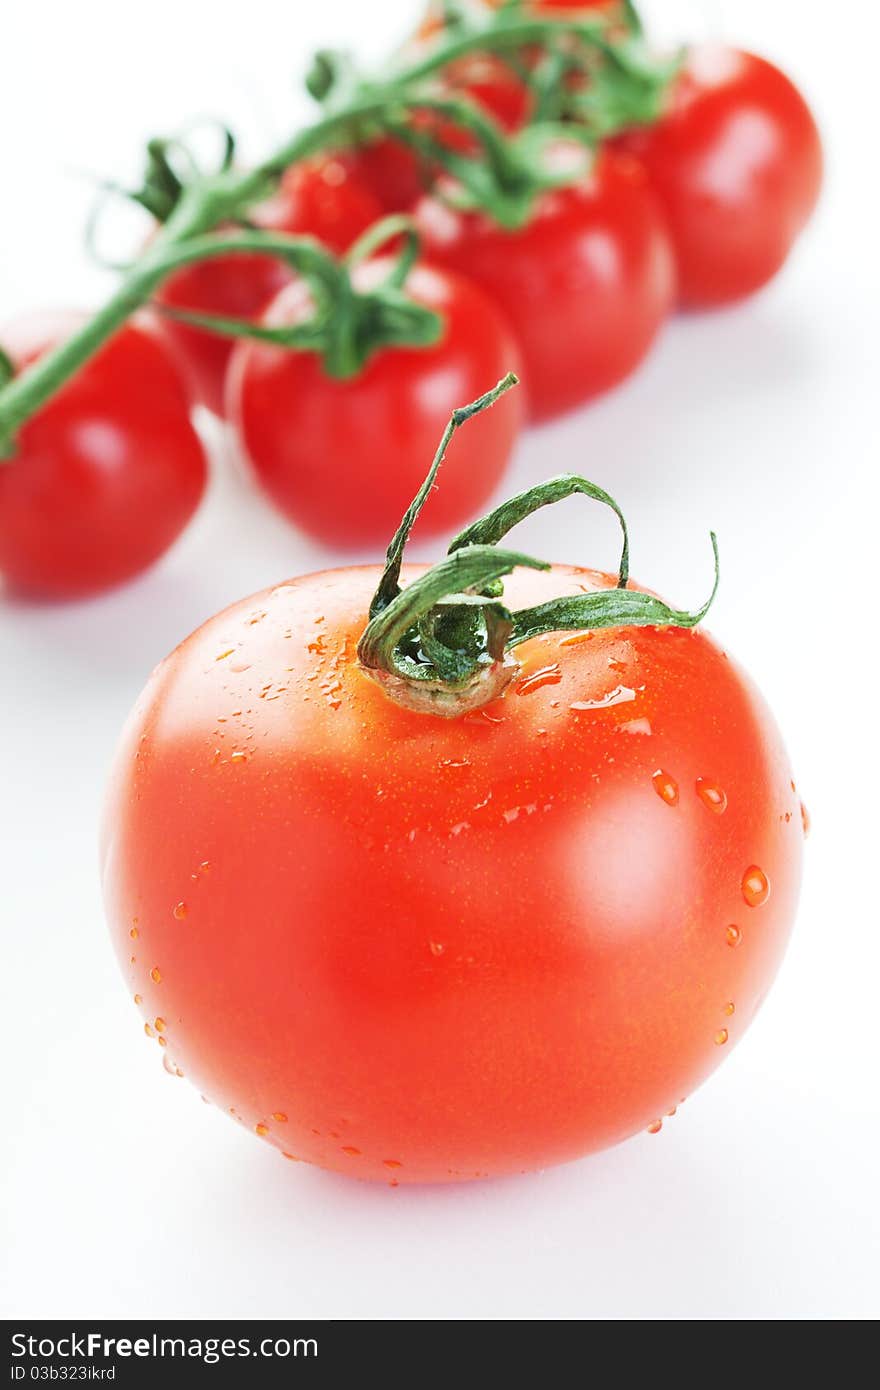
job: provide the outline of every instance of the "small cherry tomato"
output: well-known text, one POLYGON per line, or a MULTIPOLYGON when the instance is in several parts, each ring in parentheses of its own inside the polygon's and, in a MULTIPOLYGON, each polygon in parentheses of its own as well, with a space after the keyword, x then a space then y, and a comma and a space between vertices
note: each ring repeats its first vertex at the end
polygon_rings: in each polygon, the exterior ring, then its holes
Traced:
POLYGON ((515 330, 522 349, 524 378, 533 417, 540 420, 566 410, 611 387, 628 375, 644 356, 673 305, 675 292, 674 262, 662 215, 643 170, 633 160, 607 152, 599 156, 590 175, 574 186, 541 194, 529 223, 520 230, 503 230, 482 213, 457 211, 435 199, 425 198, 415 212, 427 259, 467 275, 493 299, 515 330))
MULTIPOLYGON (((424 463, 456 402, 474 396, 520 363, 518 345, 495 307, 479 288, 447 271, 419 265, 407 276, 406 295, 443 316, 443 337, 434 347, 382 348, 352 379, 340 380, 328 376, 317 354, 246 340, 237 345, 230 367, 225 406, 257 479, 277 506, 301 528, 330 545, 356 546, 387 539, 422 478, 424 463)), ((440 495, 427 520, 437 529, 468 519, 491 492, 503 472, 520 428, 524 405, 514 392, 455 441, 440 495)), ((299 280, 282 290, 263 318, 270 326, 293 325, 309 317, 313 305, 305 285, 299 280)), ((379 257, 353 270, 354 287, 366 290, 386 278, 392 261, 379 257)))
MULTIPOLYGON (((0 461, 0 575, 13 591, 63 599, 103 591, 141 572, 159 558, 181 532, 197 507, 206 481, 206 456, 191 422, 186 394, 167 350, 147 324, 135 319, 123 328, 18 431, 13 457, 0 461)), ((29 317, 0 331, 0 342, 20 373, 71 334, 85 319, 73 313, 29 317)))
MULTIPOLYGON (((357 178, 342 158, 321 157, 290 167, 273 197, 252 211, 251 220, 263 229, 315 236, 333 251, 344 252, 361 233, 381 216, 382 208, 375 196, 357 178)), ((192 263, 170 275, 155 297, 158 305, 243 319, 254 319, 291 276, 279 259, 256 254, 237 253, 192 263)), ((231 339, 162 315, 162 332, 175 350, 195 401, 222 415, 224 377, 233 346, 231 339)))
POLYGON ((664 208, 676 254, 681 303, 696 308, 736 301, 761 287, 779 271, 816 205, 822 181, 822 150, 817 126, 801 94, 780 70, 762 58, 731 49, 710 48, 693 51, 673 89, 669 111, 653 126, 625 135, 620 143, 643 161, 664 208))

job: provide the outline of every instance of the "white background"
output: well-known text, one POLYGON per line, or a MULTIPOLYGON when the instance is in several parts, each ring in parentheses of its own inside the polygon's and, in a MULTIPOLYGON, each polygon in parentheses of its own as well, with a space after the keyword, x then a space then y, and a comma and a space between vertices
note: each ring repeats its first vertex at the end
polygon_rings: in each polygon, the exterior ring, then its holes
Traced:
MULTIPOLYGON (((724 581, 711 626, 755 674, 780 719, 813 820, 802 906, 790 954, 770 1000, 741 1047, 659 1135, 539 1176, 447 1189, 374 1188, 284 1162, 164 1073, 118 976, 101 917, 94 828, 117 729, 154 663, 199 621, 238 596, 333 560, 290 530, 226 467, 189 533, 150 576, 104 599, 58 609, 0 601, 0 913, 2 930, 5 1288, 0 1309, 6 1316, 675 1319, 846 1319, 878 1314, 878 1047, 880 1037, 876 612, 878 274, 876 180, 876 9, 866 0, 839 10, 805 0, 654 1, 665 37, 720 35, 776 58, 799 80, 819 113, 830 165, 823 208, 782 278, 743 308, 672 323, 645 369, 604 402, 533 433, 522 443, 508 487, 574 467, 612 489, 631 515, 636 576, 680 602, 693 604, 706 592, 708 527, 720 532, 724 581)), ((30 306, 94 302, 109 282, 86 266, 79 237, 90 191, 76 170, 132 174, 138 143, 200 111, 220 111, 245 128, 252 155, 287 130, 300 113, 294 83, 310 48, 331 41, 377 56, 412 23, 415 1, 249 0, 247 6, 156 0, 139 16, 109 0, 34 0, 5 14, 0 112, 3 214, 0 318, 30 306)), ((577 509, 533 521, 521 544, 556 559, 612 566, 614 529, 577 509)))

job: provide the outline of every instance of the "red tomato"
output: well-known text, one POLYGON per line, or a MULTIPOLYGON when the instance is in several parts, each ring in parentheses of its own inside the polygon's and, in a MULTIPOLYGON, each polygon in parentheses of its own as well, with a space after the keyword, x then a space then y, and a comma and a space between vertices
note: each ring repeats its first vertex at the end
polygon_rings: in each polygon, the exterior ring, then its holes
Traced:
POLYGON ((459 213, 433 199, 422 200, 415 214, 428 259, 467 275, 494 299, 517 333, 523 353, 524 379, 535 419, 557 414, 616 384, 633 370, 649 348, 672 305, 675 291, 673 258, 661 215, 643 172, 634 161, 607 153, 600 156, 590 176, 577 185, 543 194, 529 223, 518 231, 503 230, 482 213, 459 213))
POLYGON ((694 51, 674 89, 670 110, 656 125, 624 136, 624 145, 644 162, 666 212, 677 258, 681 303, 695 308, 738 300, 764 285, 781 268, 817 202, 822 180, 822 149, 814 119, 799 92, 779 69, 757 56, 728 49, 705 49, 694 51))
MULTIPOLYGON (((331 545, 354 546, 387 540, 424 477, 424 459, 431 456, 455 403, 477 396, 520 362, 517 344, 491 303, 478 288, 446 272, 423 266, 411 272, 405 289, 411 298, 441 314, 446 326, 437 346, 380 350, 356 377, 342 381, 328 377, 317 355, 250 341, 241 341, 233 357, 228 378, 227 410, 259 482, 279 508, 304 530, 331 545)), ((521 425, 523 406, 516 391, 470 425, 454 443, 444 475, 444 485, 426 519, 434 529, 451 528, 472 516, 500 479, 521 425)), ((264 320, 273 325, 298 323, 312 311, 306 286, 298 282, 284 289, 269 309, 264 320)), ((387 277, 392 262, 382 257, 356 269, 354 283, 363 290, 387 277)))
MULTIPOLYGON (((252 212, 252 220, 260 227, 283 232, 313 235, 335 252, 344 252, 366 228, 382 216, 382 207, 369 189, 358 181, 342 159, 321 157, 290 168, 273 198, 252 212)), ((252 254, 236 254, 204 260, 184 267, 168 278, 156 296, 157 303, 183 309, 246 319, 254 318, 291 277, 278 259, 252 254)), ((194 400, 222 415, 223 383, 234 340, 163 316, 162 331, 176 351, 194 400)))
MULTIPOLYGON (((116 761, 106 813, 102 876, 116 950, 148 1036, 162 1042, 165 1064, 283 1154, 362 1178, 398 1182, 448 1181, 544 1168, 654 1128, 729 1054, 751 1022, 776 972, 792 923, 800 875, 802 819, 781 739, 762 700, 740 669, 701 631, 644 627, 540 638, 519 648, 524 675, 495 705, 464 719, 442 719, 396 706, 358 667, 355 651, 379 572, 357 567, 312 575, 240 602, 205 624, 158 667, 131 718, 116 761)), ((547 574, 518 572, 504 587, 516 606, 616 582, 591 571, 560 567, 547 574)))
POLYGON ((409 211, 424 192, 426 180, 423 164, 414 150, 401 140, 389 135, 377 137, 341 153, 340 158, 358 181, 366 187, 377 200, 383 212, 409 211))
MULTIPOLYGON (((134 320, 116 334, 18 433, 14 457, 0 463, 0 576, 15 590, 60 599, 105 590, 143 571, 165 552, 193 515, 205 486, 207 460, 190 418, 186 394, 166 350, 147 325, 134 320)), ((69 336, 85 319, 72 313, 29 317, 0 332, 0 341, 20 371, 69 336)))

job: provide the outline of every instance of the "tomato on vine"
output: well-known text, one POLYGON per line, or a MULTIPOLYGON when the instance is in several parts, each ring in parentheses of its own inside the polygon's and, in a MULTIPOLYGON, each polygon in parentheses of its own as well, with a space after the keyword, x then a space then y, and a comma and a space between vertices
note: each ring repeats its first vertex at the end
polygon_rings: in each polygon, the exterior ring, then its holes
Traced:
POLYGON ((676 253, 681 303, 690 308, 708 307, 737 300, 759 289, 780 270, 817 203, 822 181, 822 148, 815 121, 801 94, 777 67, 756 55, 725 48, 709 48, 692 51, 672 91, 668 109, 657 123, 621 137, 620 143, 642 161, 663 205, 676 253))
MULTIPOLYGON (((65 599, 100 592, 133 577, 155 562, 179 535, 199 504, 207 476, 203 447, 191 423, 186 394, 166 349, 146 324, 134 320, 121 329, 58 393, 23 425, 0 466, 0 578, 14 592, 65 599)), ((84 322, 84 315, 57 314, 31 316, 0 330, 4 358, 0 372, 21 377, 84 322)))
MULTIPOLYGON (((386 568, 343 568, 291 581, 235 604, 201 627, 157 668, 126 727, 111 781, 103 842, 104 892, 117 954, 147 1035, 161 1046, 167 1068, 288 1158, 391 1184, 467 1180, 559 1164, 659 1124, 732 1050, 759 1008, 784 951, 797 899, 802 839, 798 800, 777 727, 748 677, 698 625, 706 610, 679 611, 629 582, 626 531, 618 575, 545 563, 499 546, 508 530, 537 507, 580 493, 620 510, 602 489, 570 474, 517 496, 460 535, 438 566, 401 566, 408 532, 431 488, 451 426, 430 474, 390 546, 386 568)), ((492 400, 497 391, 455 415, 453 428, 492 400)))
MULTIPOLYGON (((496 378, 519 363, 519 346, 498 311, 478 287, 445 270, 372 256, 351 266, 355 313, 346 330, 352 358, 332 375, 320 350, 291 351, 272 342, 242 341, 231 358, 225 407, 255 476, 275 504, 296 524, 325 543, 350 547, 374 542, 387 535, 417 487, 423 460, 457 400, 474 394, 486 380, 496 378), (405 294, 414 312, 435 329, 420 343, 402 334, 396 343, 375 336, 374 296, 386 297, 386 310, 395 318, 398 296, 405 294)), ((430 518, 435 530, 461 523, 487 499, 504 471, 522 424, 522 402, 513 396, 480 421, 457 443, 444 489, 430 518)), ((309 322, 316 311, 313 294, 302 280, 283 289, 264 314, 263 328, 282 334, 309 322)), ((329 311, 339 330, 342 308, 329 311)))
POLYGON ((414 216, 429 260, 467 276, 493 299, 515 332, 522 349, 523 370, 532 416, 540 420, 570 408, 617 384, 633 370, 648 350, 675 302, 675 267, 662 213, 643 170, 632 160, 607 150, 599 155, 589 175, 571 186, 543 192, 523 228, 504 228, 480 211, 460 211, 432 197, 421 201, 414 216))

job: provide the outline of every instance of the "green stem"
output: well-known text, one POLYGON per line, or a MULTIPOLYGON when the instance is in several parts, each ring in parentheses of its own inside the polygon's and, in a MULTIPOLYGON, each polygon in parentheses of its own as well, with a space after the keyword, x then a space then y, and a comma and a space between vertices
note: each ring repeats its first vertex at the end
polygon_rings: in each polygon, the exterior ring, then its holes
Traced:
POLYGON ((512 651, 519 645, 547 632, 647 626, 693 628, 704 618, 716 596, 719 580, 717 537, 710 532, 714 559, 714 583, 708 599, 695 611, 675 609, 653 594, 628 588, 628 532, 619 506, 602 488, 574 475, 554 479, 518 495, 460 534, 451 544, 447 557, 402 588, 399 581, 405 544, 431 489, 452 434, 458 426, 492 404, 516 381, 509 376, 488 394, 453 414, 425 481, 395 534, 357 651, 362 668, 397 703, 413 711, 456 718, 501 696, 519 668, 512 651), (549 563, 495 546, 511 527, 539 508, 579 493, 609 506, 620 520, 624 541, 617 587, 561 596, 513 613, 503 604, 500 580, 518 567, 549 570, 549 563))

